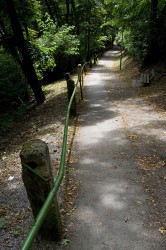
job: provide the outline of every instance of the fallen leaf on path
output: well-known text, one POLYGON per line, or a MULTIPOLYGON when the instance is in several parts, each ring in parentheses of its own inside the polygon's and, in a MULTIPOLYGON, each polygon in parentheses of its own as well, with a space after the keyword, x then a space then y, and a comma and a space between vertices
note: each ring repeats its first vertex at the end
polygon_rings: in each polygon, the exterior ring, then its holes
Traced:
POLYGON ((159 231, 162 235, 166 235, 166 228, 162 227, 161 228, 160 226, 159 231))
POLYGON ((66 246, 71 242, 71 241, 67 239, 63 239, 61 242, 61 245, 66 246))
POLYGON ((140 139, 141 138, 137 135, 130 135, 129 138, 133 141, 139 141, 140 139))

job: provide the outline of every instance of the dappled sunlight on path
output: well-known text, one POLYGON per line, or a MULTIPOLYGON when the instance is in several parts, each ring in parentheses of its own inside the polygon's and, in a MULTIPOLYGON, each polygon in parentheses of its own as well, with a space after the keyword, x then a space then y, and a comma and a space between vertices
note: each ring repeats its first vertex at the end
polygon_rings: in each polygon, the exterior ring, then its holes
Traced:
MULTIPOLYGON (((76 140, 77 148, 78 162, 76 166, 79 183, 78 196, 75 202, 76 210, 71 219, 73 222, 73 227, 70 238, 71 242, 66 249, 71 250, 87 250, 91 249, 98 250, 104 249, 117 250, 129 250, 133 249, 138 250, 154 250, 156 249, 165 250, 165 243, 158 230, 152 224, 152 220, 147 198, 148 198, 140 179, 140 171, 138 167, 138 161, 136 152, 126 131, 126 126, 122 112, 118 105, 118 92, 121 85, 120 79, 116 79, 111 69, 115 57, 120 55, 118 51, 109 51, 104 54, 99 63, 88 75, 86 79, 86 98, 81 117, 81 126, 76 140), (112 83, 113 91, 109 94, 105 86, 112 83)), ((131 102, 132 94, 131 92, 122 97, 122 101, 131 102)))

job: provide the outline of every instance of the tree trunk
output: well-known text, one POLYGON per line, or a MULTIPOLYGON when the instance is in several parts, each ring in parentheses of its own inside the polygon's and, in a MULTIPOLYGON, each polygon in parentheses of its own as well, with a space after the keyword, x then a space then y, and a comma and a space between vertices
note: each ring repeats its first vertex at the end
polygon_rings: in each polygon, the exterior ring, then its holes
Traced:
POLYGON ((16 11, 14 4, 12 0, 6 0, 7 9, 9 16, 11 24, 11 25, 15 39, 16 45, 20 54, 22 58, 21 62, 22 62, 21 66, 24 73, 33 91, 37 104, 40 104, 44 102, 45 98, 44 93, 43 93, 40 85, 39 84, 35 70, 26 45, 26 41, 25 41, 21 27, 16 11))
POLYGON ((160 14, 158 19, 159 19, 160 22, 164 22, 166 18, 166 2, 160 14))
POLYGON ((49 14, 55 25, 56 20, 55 22, 55 18, 51 8, 50 4, 48 0, 45 0, 45 3, 47 7, 49 14))
POLYGON ((147 64, 150 64, 154 62, 158 59, 158 38, 157 40, 158 35, 158 31, 157 14, 158 4, 158 0, 151 0, 151 7, 150 24, 150 35, 149 46, 147 60, 147 64))
POLYGON ((58 27, 61 27, 62 23, 61 16, 60 18, 61 15, 60 10, 58 6, 57 2, 53 1, 53 6, 54 12, 56 16, 57 22, 58 27))
POLYGON ((79 20, 77 12, 75 5, 75 1, 73 0, 71 0, 72 9, 73 9, 75 23, 76 29, 76 34, 79 35, 80 33, 80 29, 79 20))
POLYGON ((165 23, 166 17, 166 2, 159 16, 158 17, 158 29, 160 29, 160 32, 158 41, 158 45, 160 50, 160 54, 162 58, 165 58, 166 56, 166 21, 165 23))
POLYGON ((66 23, 69 24, 69 19, 70 9, 69 4, 69 0, 66 0, 66 23))

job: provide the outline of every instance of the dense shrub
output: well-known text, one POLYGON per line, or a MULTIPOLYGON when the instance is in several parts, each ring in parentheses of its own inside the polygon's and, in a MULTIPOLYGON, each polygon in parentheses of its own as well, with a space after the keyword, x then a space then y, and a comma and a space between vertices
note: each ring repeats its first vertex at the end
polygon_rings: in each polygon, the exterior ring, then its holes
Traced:
POLYGON ((1 47, 0 52, 0 97, 1 101, 6 102, 4 101, 8 102, 8 106, 14 102, 23 102, 27 99, 28 95, 28 89, 26 81, 24 76, 18 64, 12 57, 12 56, 5 51, 1 47))

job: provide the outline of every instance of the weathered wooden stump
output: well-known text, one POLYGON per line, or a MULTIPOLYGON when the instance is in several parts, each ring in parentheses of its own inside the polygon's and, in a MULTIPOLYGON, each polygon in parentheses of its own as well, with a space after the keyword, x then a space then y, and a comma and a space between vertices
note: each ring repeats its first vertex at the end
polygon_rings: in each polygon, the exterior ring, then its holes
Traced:
MULTIPOLYGON (((75 86, 75 82, 71 79, 70 74, 71 73, 65 73, 65 78, 67 82, 68 99, 68 103, 69 102, 73 93, 75 86)), ((76 115, 77 114, 76 103, 76 98, 74 95, 74 98, 72 102, 70 114, 72 115, 76 115)))
MULTIPOLYGON (((53 186, 54 181, 51 166, 49 151, 47 144, 41 140, 37 139, 28 142, 24 144, 20 153, 21 160, 22 166, 22 177, 26 190, 28 198, 30 202, 34 218, 36 218, 47 197, 53 186)), ((54 201, 42 226, 39 232, 45 239, 58 241, 61 239, 62 227, 60 212, 57 197, 55 197, 54 201)))

